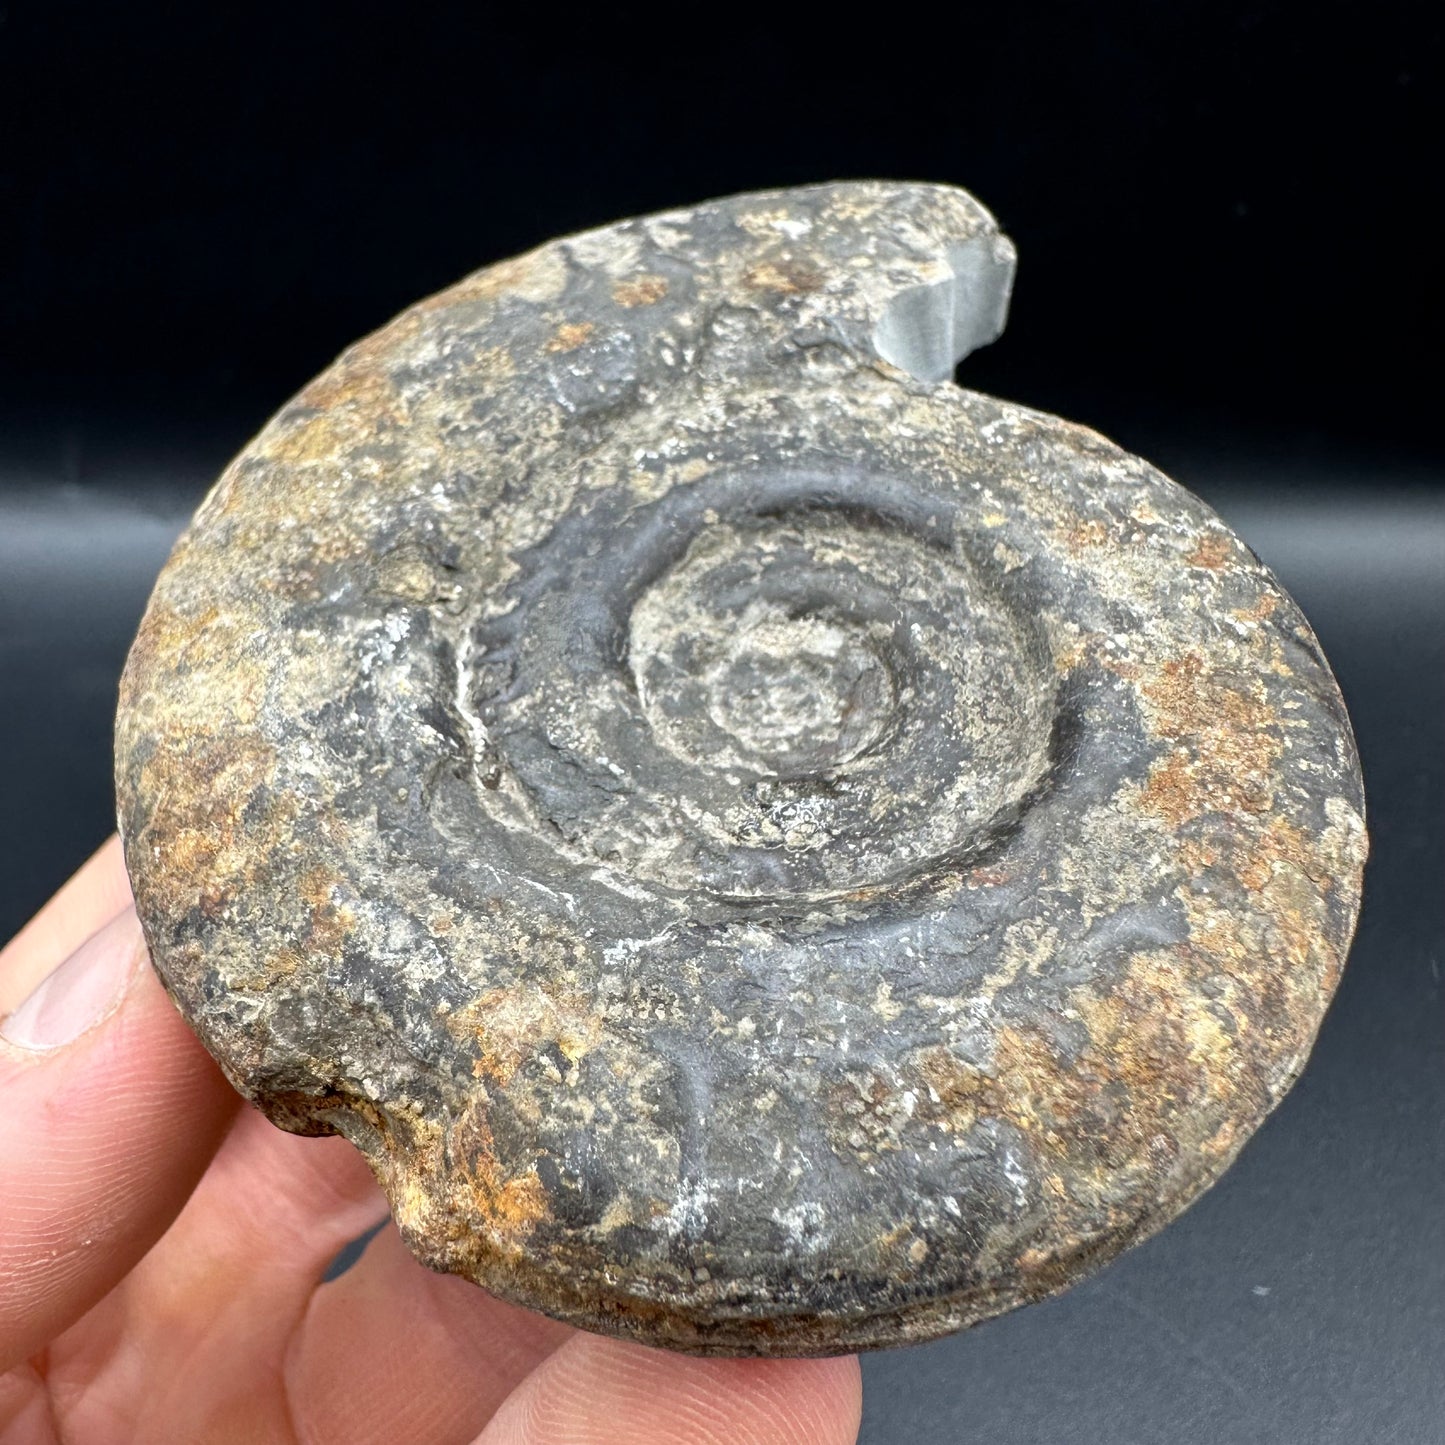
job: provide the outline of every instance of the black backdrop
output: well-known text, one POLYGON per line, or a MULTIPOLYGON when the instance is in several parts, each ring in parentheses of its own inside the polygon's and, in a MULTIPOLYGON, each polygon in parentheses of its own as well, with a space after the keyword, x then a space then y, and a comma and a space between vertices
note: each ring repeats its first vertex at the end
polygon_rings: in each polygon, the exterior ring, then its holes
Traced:
POLYGON ((1428 446, 1435 378, 1416 354, 1441 328, 1440 21, 1383 3, 1158 3, 820 11, 803 23, 768 5, 704 6, 660 20, 611 12, 581 28, 544 6, 528 31, 484 6, 51 4, 13 5, 0 30, 1 377, 11 397, 253 417, 318 370, 346 341, 479 264, 571 229, 737 190, 871 174, 960 181, 994 209, 1019 244, 1023 266, 1008 342, 969 364, 974 384, 1108 423, 1158 409, 1218 425, 1326 433, 1370 448, 1428 446))
POLYGON ((649 15, 397 5, 19 4, 0 11, 0 818, 0 935, 11 931, 109 827, 108 727, 119 663, 167 544, 217 469, 269 412, 353 338, 470 269, 565 231, 741 189, 873 174, 957 181, 994 209, 1022 253, 1013 314, 1004 340, 965 362, 966 383, 1086 421, 1150 457, 1210 499, 1279 572, 1314 621, 1350 700, 1365 762, 1374 846, 1360 939, 1311 1069, 1224 1183, 1168 1232, 1073 1294, 950 1341, 868 1362, 867 1441, 1438 1441, 1445 1438, 1445 1162, 1441 990, 1445 543, 1437 353, 1441 335, 1441 29, 1438 7, 1377 3, 1137 3, 786 12, 749 4, 649 15))

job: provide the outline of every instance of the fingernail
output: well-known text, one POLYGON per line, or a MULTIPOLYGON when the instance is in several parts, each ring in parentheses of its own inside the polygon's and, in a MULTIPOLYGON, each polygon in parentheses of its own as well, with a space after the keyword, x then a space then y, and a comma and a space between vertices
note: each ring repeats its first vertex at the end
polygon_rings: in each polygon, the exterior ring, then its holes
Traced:
POLYGON ((68 1044, 108 1016, 120 1004, 143 953, 143 937, 134 907, 117 916, 39 983, 35 990, 7 1017, 0 1021, 0 1038, 13 1045, 34 1050, 50 1050, 68 1044))

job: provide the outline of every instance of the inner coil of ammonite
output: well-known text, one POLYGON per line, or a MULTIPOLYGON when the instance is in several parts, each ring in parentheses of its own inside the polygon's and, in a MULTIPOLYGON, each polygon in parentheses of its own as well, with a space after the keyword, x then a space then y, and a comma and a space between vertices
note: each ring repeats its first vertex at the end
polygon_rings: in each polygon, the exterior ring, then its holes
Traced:
POLYGON ((804 900, 917 877, 933 865, 984 850, 1046 772, 1055 717, 1053 677, 1043 640, 1026 614, 968 560, 941 516, 898 484, 846 473, 829 476, 721 474, 641 508, 614 494, 587 511, 584 530, 560 528, 528 558, 535 580, 512 610, 481 629, 472 703, 498 757, 565 849, 661 887, 747 899, 804 900), (590 553, 585 539, 607 536, 607 549, 590 553), (566 666, 534 665, 537 656, 566 659, 566 666))
POLYGON ((1301 1069, 1353 933, 1365 844, 1358 763, 1339 693, 1305 621, 1268 572, 1199 500, 1087 429, 956 386, 952 365, 1003 327, 1013 250, 973 198, 947 187, 869 182, 746 196, 575 236, 475 274, 359 343, 279 413, 223 474, 163 572, 126 669, 117 726, 117 788, 127 861, 158 972, 235 1084, 284 1128, 345 1134, 373 1163, 407 1243, 427 1262, 583 1326, 701 1353, 810 1354, 929 1338, 1057 1290, 1169 1220, 1218 1177, 1301 1069))

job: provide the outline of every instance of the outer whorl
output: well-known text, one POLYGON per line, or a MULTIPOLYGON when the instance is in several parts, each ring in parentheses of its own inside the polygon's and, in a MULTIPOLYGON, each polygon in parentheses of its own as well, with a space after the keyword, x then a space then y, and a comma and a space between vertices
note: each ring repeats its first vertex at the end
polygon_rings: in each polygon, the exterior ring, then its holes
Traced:
POLYGON ((1337 979, 1356 917, 1364 843, 1359 767, 1339 693, 1305 620, 1265 569, 1197 499, 1087 429, 954 386, 953 363, 1002 329, 1014 254, 988 214, 963 191, 865 182, 744 196, 556 241, 425 300, 352 349, 279 413, 226 471, 163 572, 124 675, 116 774, 127 861, 156 965, 179 1006, 237 1086, 283 1128, 345 1134, 373 1163, 409 1246, 428 1263, 581 1326, 699 1353, 813 1354, 928 1338, 1057 1290, 1163 1224, 1214 1181, 1298 1074, 1337 979))

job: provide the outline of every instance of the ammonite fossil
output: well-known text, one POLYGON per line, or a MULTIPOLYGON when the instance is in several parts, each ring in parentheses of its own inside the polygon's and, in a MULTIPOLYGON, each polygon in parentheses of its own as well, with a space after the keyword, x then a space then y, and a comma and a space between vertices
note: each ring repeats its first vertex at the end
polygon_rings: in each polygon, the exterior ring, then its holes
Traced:
POLYGON ((859 182, 752 195, 614 225, 491 267, 405 312, 304 389, 230 465, 164 569, 125 672, 118 726, 119 817, 144 928, 166 986, 235 1084, 285 1129, 346 1135, 374 1165, 408 1244, 427 1263, 581 1326, 699 1353, 810 1354, 930 1338, 1057 1290, 1162 1225, 1215 1180, 1300 1071, 1352 936, 1365 847, 1359 767, 1340 696, 1308 625, 1266 570, 1199 500, 1087 429, 955 386, 954 363, 1002 329, 1014 252, 978 203, 950 187, 859 182))

